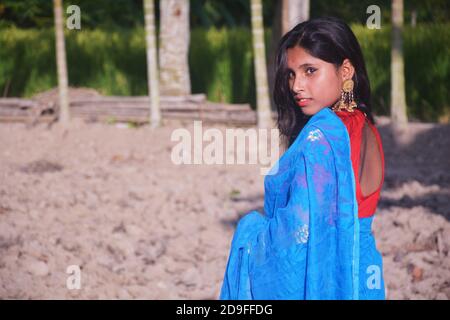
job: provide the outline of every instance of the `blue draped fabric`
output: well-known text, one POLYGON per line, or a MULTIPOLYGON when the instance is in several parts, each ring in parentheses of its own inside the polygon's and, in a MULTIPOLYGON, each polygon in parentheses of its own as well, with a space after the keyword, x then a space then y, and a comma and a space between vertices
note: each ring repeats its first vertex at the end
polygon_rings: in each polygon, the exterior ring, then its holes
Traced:
MULTIPOLYGON (((363 235, 364 245, 372 250, 370 255, 363 254, 364 261, 360 265, 360 224, 350 152, 350 141, 346 127, 335 113, 327 107, 312 116, 294 142, 271 169, 264 181, 265 188, 264 215, 255 210, 239 219, 233 238, 220 295, 220 299, 345 299, 384 298, 384 283, 380 284, 375 282, 370 291, 371 296, 364 294, 363 287, 367 277, 365 264, 371 265, 377 252, 373 243, 366 246, 367 242, 374 239, 363 235), (365 296, 359 297, 361 291, 365 296), (361 272, 364 278, 360 280, 361 272)), ((370 229, 371 221, 363 223, 365 227, 370 229)))

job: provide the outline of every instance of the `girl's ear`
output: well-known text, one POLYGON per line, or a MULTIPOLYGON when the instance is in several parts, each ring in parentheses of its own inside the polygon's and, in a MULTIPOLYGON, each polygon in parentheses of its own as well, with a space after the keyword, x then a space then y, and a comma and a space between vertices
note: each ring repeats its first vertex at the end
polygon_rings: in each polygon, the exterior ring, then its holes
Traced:
POLYGON ((352 79, 355 71, 353 66, 349 59, 344 59, 344 60, 340 68, 342 80, 343 81, 350 79, 352 79))

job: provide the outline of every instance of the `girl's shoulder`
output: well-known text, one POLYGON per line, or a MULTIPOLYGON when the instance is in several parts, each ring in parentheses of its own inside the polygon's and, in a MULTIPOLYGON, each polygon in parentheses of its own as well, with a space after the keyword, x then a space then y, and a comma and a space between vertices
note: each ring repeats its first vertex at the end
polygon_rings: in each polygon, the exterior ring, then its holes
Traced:
POLYGON ((356 109, 352 112, 344 111, 335 111, 335 113, 339 118, 345 124, 348 129, 353 129, 357 127, 362 127, 364 124, 367 118, 366 114, 362 111, 358 109, 356 109))
POLYGON ((299 145, 298 150, 300 150, 307 154, 318 154, 323 156, 327 154, 327 149, 335 151, 338 153, 347 152, 350 140, 345 126, 343 122, 339 120, 340 118, 329 108, 324 108, 312 117, 302 131, 298 140, 299 145))
POLYGON ((320 140, 316 138, 326 138, 331 145, 335 145, 337 147, 342 140, 345 140, 346 134, 346 127, 340 119, 340 117, 333 111, 329 108, 324 108, 310 119, 310 121, 305 128, 306 130, 304 137, 307 141, 307 144, 311 144, 308 142, 312 142, 320 140))

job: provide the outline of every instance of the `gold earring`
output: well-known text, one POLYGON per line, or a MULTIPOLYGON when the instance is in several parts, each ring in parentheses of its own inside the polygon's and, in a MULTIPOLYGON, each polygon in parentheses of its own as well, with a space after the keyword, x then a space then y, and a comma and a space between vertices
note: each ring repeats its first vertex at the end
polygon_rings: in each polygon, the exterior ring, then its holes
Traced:
POLYGON ((340 111, 345 110, 349 112, 354 112, 354 110, 357 106, 355 100, 354 102, 354 97, 353 92, 354 84, 353 80, 349 79, 348 79, 344 81, 343 86, 341 93, 341 99, 337 102, 335 103, 333 107, 332 106, 333 111, 340 111))

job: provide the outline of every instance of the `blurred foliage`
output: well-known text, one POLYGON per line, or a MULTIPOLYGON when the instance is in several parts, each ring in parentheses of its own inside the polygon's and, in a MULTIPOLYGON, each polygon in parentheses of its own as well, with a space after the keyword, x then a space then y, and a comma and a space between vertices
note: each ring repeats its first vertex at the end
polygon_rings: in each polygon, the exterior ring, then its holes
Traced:
MULTIPOLYGON (((138 27, 134 29, 117 29, 106 32, 101 30, 66 31, 66 43, 70 85, 94 88, 107 95, 145 95, 147 91, 146 69, 141 66, 146 64, 145 51, 144 28, 138 27)), ((239 27, 231 29, 223 28, 206 30, 199 28, 192 30, 189 60, 193 93, 205 93, 211 101, 255 104, 255 87, 251 38, 251 32, 248 28, 239 27)), ((450 113, 450 98, 447 84, 450 83, 450 31, 449 24, 418 25, 414 28, 407 26, 404 31, 404 46, 406 93, 409 117, 434 122, 443 115, 450 113)), ((38 92, 56 86, 56 73, 54 47, 54 34, 52 29, 34 30, 24 30, 13 28, 0 30, 0 94, 8 96, 30 96, 38 92)), ((379 30, 372 30, 355 23, 352 27, 362 47, 370 78, 374 110, 378 114, 389 114, 390 92, 390 29, 388 25, 379 30)), ((266 30, 266 44, 269 40, 271 32, 266 30)))
MULTIPOLYGON (((144 33, 143 27, 133 29, 119 29, 107 32, 100 30, 88 30, 81 32, 74 32, 66 31, 65 35, 70 85, 94 88, 107 95, 144 95, 147 90, 146 69, 141 66, 146 65, 144 33)), ((54 33, 52 29, 34 30, 26 30, 10 28, 0 31, 0 88, 2 95, 13 96, 29 96, 37 92, 56 86, 56 67, 54 47, 54 33)))
MULTIPOLYGON (((132 28, 138 25, 143 25, 144 21, 142 0, 73 0, 67 1, 63 1, 65 9, 71 5, 78 5, 81 10, 81 22, 82 28, 102 27, 107 28, 116 26, 132 28)), ((53 0, 0 0, 0 26, 14 26, 22 28, 49 28, 53 26, 53 0)))
MULTIPOLYGON (((67 0, 63 2, 66 9, 70 5, 78 5, 81 10, 81 24, 83 28, 108 28, 112 27, 133 28, 144 24, 143 7, 143 0, 67 0)), ((229 0, 225 1, 213 0, 190 0, 190 22, 192 28, 201 27, 221 27, 250 26, 250 0, 229 0)), ((14 26, 22 28, 38 28, 53 27, 53 0, 0 0, 0 26, 14 26)), ((264 8, 264 18, 267 23, 271 23, 273 14, 274 0, 263 0, 264 8)), ((159 0, 155 4, 157 24, 159 20, 159 0)))
MULTIPOLYGON (((311 8, 311 17, 322 16, 333 16, 338 17, 349 23, 358 23, 365 24, 369 15, 365 12, 370 5, 376 5, 380 7, 381 19, 381 24, 390 24, 391 20, 391 0, 379 0, 375 1, 371 0, 350 1, 346 0, 310 0, 311 8)), ((407 25, 411 24, 411 16, 414 11, 416 14, 416 19, 417 23, 442 23, 449 22, 450 16, 450 1, 446 0, 431 0, 427 1, 419 0, 404 0, 404 24, 407 25)))
MULTIPOLYGON (((409 118, 427 121, 436 121, 440 118, 450 114, 450 94, 448 90, 448 84, 450 80, 450 48, 449 44, 450 32, 450 24, 432 24, 428 25, 419 25, 414 28, 409 26, 404 28, 403 37, 403 49, 405 72, 406 99, 409 118)), ((362 48, 368 71, 372 92, 372 101, 375 111, 379 114, 389 115, 390 101, 390 52, 391 46, 390 41, 391 29, 389 25, 379 30, 371 30, 360 25, 352 25, 352 29, 355 33, 362 48)))
MULTIPOLYGON (((112 27, 133 28, 144 24, 143 11, 143 0, 64 0, 64 6, 77 5, 81 8, 81 20, 83 28, 107 28, 112 27)), ((190 20, 192 28, 202 27, 207 28, 234 27, 239 26, 250 27, 250 0, 190 0, 190 20)), ((20 28, 51 27, 53 23, 53 9, 51 0, 0 0, 0 26, 15 26, 20 28)), ((311 17, 330 15, 339 17, 349 23, 365 23, 368 16, 366 10, 368 6, 374 4, 380 6, 382 18, 382 23, 390 23, 391 0, 346 0, 310 0, 311 17)), ((409 24, 412 12, 416 11, 418 23, 429 23, 433 22, 442 23, 449 21, 450 10, 450 0, 406 0, 404 4, 405 24, 409 24)), ((263 0, 263 6, 264 22, 266 26, 272 26, 276 2, 282 0, 263 0)), ((155 0, 157 20, 159 16, 159 0, 155 0)))
MULTIPOLYGON (((200 29, 195 29, 191 31, 191 44, 189 56, 192 87, 192 92, 205 92, 211 101, 225 102, 244 103, 249 102, 255 106, 255 86, 251 34, 249 28, 241 28, 237 27, 232 29, 217 29, 213 28, 208 30, 200 29)), ((269 38, 266 32, 266 43, 269 38)))
MULTIPOLYGON (((64 0, 65 7, 75 4, 81 7, 82 31, 66 31, 66 43, 70 85, 94 88, 107 95, 145 95, 147 91, 145 60, 145 49, 142 0, 64 0)), ((193 93, 206 93, 211 101, 255 104, 255 87, 250 26, 250 0, 190 0, 191 43, 189 57, 193 93)), ((406 0, 405 5, 404 58, 408 111, 410 117, 425 120, 436 120, 444 114, 450 114, 449 95, 446 85, 450 79, 449 24, 450 0, 406 0), (413 11, 416 15, 417 26, 413 29, 410 25, 413 11)), ((30 96, 36 93, 56 86, 56 74, 53 25, 53 2, 49 0, 0 0, 0 95, 5 96, 30 96)), ((379 114, 388 114, 390 94, 390 0, 380 0, 375 3, 370 0, 313 0, 311 4, 311 17, 327 15, 337 16, 351 24, 361 44, 366 60, 372 88, 374 110, 379 114), (369 30, 364 26, 367 18, 366 7, 374 3, 381 8, 382 30, 369 30)), ((270 37, 276 2, 272 0, 263 0, 266 43, 270 37)), ((159 1, 156 1, 156 16, 159 17, 159 1)))

